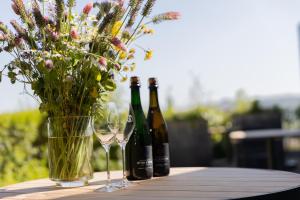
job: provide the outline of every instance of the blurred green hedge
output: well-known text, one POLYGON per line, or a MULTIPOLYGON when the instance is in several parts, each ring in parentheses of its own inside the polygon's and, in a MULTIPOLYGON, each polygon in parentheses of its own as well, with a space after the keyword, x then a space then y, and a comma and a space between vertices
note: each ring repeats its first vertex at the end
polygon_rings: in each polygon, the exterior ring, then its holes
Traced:
MULTIPOLYGON (((24 181, 29 180, 48 177, 47 146, 46 117, 38 111, 34 110, 32 111, 27 111, 0 115, 0 186, 2 186, 24 181)), ((94 137, 94 144, 93 163, 95 171, 104 171, 106 168, 105 153, 98 141, 94 137)), ((121 169, 121 154, 119 149, 115 144, 111 150, 111 159, 110 166, 112 170, 121 169)))

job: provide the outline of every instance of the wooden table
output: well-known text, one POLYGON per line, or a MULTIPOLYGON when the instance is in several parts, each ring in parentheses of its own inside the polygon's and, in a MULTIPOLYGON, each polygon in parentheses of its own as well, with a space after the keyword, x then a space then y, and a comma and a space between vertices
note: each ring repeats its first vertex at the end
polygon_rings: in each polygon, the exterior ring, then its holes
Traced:
MULTIPOLYGON (((173 168, 171 172, 170 176, 144 181, 137 182, 132 186, 127 189, 118 191, 111 193, 106 193, 96 192, 94 190, 104 185, 106 177, 104 172, 96 173, 94 178, 89 186, 78 188, 65 189, 61 188, 56 188, 53 183, 47 179, 36 180, 0 188, 0 199, 9 200, 43 200, 47 199, 68 200, 97 200, 101 199, 110 200, 170 200, 180 199, 182 200, 191 199, 201 199, 205 200, 220 199, 229 199, 255 196, 260 195, 268 195, 254 198, 257 199, 282 199, 300 199, 300 174, 295 174, 287 172, 266 170, 247 169, 237 168, 173 168)), ((121 177, 121 171, 111 172, 114 179, 121 177)))

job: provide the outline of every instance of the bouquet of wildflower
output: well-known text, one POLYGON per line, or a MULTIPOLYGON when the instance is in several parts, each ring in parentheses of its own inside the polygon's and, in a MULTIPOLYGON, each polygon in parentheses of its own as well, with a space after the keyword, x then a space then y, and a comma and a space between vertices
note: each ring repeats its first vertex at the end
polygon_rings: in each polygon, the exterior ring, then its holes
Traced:
MULTIPOLYGON (((28 7, 22 0, 12 0, 12 9, 20 17, 20 22, 13 19, 10 23, 14 31, 9 30, 6 25, 0 22, 0 31, 1 51, 9 52, 14 59, 0 70, 0 78, 4 75, 9 77, 11 83, 22 82, 27 93, 26 86, 30 85, 33 92, 32 96, 39 101, 41 110, 47 112, 49 117, 58 116, 86 116, 91 115, 91 106, 98 101, 105 101, 106 94, 116 89, 116 76, 119 76, 121 80, 126 81, 126 72, 134 70, 136 65, 134 61, 135 49, 131 47, 137 39, 144 35, 152 34, 154 30, 147 28, 147 24, 156 24, 168 20, 178 19, 179 14, 175 12, 170 12, 158 15, 151 18, 149 16, 156 0, 131 0, 127 3, 123 0, 116 0, 88 3, 78 15, 74 10, 76 0, 70 0, 30 0, 28 7), (92 16, 92 8, 96 12, 92 16)), ((152 50, 145 50, 145 60, 152 58, 152 50)))
MULTIPOLYGON (((131 48, 136 40, 145 35, 152 34, 154 30, 147 28, 147 25, 156 24, 168 20, 174 20, 179 18, 179 13, 171 12, 149 17, 156 0, 130 0, 126 2, 122 0, 114 0, 88 3, 78 15, 74 10, 76 0, 38 0, 30 0, 30 6, 25 5, 23 0, 12 0, 12 9, 18 15, 20 20, 13 20, 9 22, 15 31, 10 31, 6 25, 0 22, 0 50, 9 53, 14 59, 0 70, 0 82, 3 75, 9 77, 11 83, 20 82, 24 84, 25 91, 37 100, 40 104, 40 110, 46 112, 49 117, 49 137, 48 148, 50 172, 51 179, 57 181, 68 181, 89 180, 93 174, 90 162, 92 146, 90 130, 90 117, 85 117, 93 115, 92 108, 95 102, 101 103, 105 102, 107 95, 116 88, 116 76, 121 77, 122 81, 126 81, 126 72, 135 70, 134 58, 136 49, 131 48), (27 92, 27 86, 31 87, 33 94, 27 92), (93 8, 97 15, 92 15, 93 8)), ((152 57, 152 50, 145 50, 145 61, 152 57)))

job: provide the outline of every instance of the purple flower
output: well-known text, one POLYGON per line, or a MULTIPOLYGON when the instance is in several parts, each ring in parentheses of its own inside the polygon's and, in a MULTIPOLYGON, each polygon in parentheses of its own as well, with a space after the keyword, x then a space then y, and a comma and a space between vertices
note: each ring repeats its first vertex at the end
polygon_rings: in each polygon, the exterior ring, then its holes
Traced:
POLYGON ((115 76, 113 72, 109 72, 109 77, 112 79, 114 79, 115 76))
POLYGON ((125 45, 119 38, 115 37, 112 39, 111 38, 111 42, 114 46, 123 51, 127 51, 127 49, 125 45))
POLYGON ((114 65, 117 71, 120 71, 121 70, 121 66, 117 63, 114 65))
POLYGON ((13 10, 15 13, 15 14, 20 15, 20 12, 14 1, 13 2, 11 6, 13 10))

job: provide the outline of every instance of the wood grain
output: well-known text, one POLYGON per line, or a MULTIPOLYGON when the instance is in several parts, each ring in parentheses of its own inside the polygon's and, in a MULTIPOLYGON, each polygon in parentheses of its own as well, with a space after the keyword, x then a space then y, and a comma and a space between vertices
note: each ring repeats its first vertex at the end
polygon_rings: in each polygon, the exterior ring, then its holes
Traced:
MULTIPOLYGON (((266 194, 281 191, 288 190, 293 188, 300 187, 300 174, 295 174, 287 172, 277 171, 248 169, 234 168, 173 168, 169 177, 156 178, 144 181, 134 182, 134 185, 125 190, 121 190, 111 193, 106 193, 96 192, 95 190, 101 187, 105 184, 106 172, 95 173, 94 177, 89 186, 78 188, 65 189, 55 187, 53 182, 47 179, 43 179, 21 183, 5 187, 0 189, 0 199, 7 200, 47 200, 51 199, 64 200, 92 200, 96 199, 119 200, 149 200, 206 199, 210 200, 215 199, 228 199, 246 197, 266 194)), ((112 172, 112 178, 116 181, 120 180, 121 175, 120 171, 112 172)))

